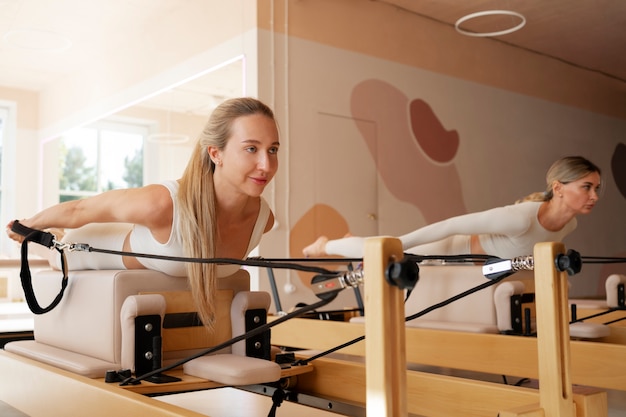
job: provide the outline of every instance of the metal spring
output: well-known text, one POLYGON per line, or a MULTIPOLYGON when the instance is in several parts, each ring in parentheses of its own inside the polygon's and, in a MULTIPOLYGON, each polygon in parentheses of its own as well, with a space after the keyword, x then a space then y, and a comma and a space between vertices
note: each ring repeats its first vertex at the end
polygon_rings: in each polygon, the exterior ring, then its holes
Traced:
POLYGON ((513 271, 526 270, 534 270, 534 259, 532 255, 516 257, 511 260, 511 268, 513 271))
POLYGON ((364 273, 363 269, 356 269, 358 270, 349 271, 344 275, 342 276, 344 284, 351 287, 355 288, 364 283, 364 273))

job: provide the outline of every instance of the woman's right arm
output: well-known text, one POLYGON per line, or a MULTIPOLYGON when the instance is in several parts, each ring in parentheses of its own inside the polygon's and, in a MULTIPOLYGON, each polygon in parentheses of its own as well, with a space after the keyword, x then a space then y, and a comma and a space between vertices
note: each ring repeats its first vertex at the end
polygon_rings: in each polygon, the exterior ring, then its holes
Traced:
MULTIPOLYGON (((49 207, 26 219, 20 220, 23 225, 38 230, 43 230, 52 228, 69 229, 77 228, 90 223, 123 222, 143 225, 151 229, 171 226, 172 213, 171 198, 167 189, 160 185, 149 185, 144 187, 129 189, 111 190, 92 197, 65 202, 49 207)), ((10 238, 18 241, 22 241, 22 236, 10 231, 13 221, 7 224, 7 232, 10 238)))

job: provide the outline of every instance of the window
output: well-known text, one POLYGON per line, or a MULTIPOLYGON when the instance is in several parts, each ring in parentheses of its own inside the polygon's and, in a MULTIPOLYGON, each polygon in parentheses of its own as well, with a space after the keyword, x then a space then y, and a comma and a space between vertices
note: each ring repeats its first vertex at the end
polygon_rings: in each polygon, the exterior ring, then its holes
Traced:
POLYGON ((2 162, 3 147, 4 129, 6 116, 6 112, 4 109, 0 108, 0 201, 2 198, 2 190, 3 186, 2 175, 2 162))
MULTIPOLYGON (((15 214, 15 208, 14 203, 15 197, 15 141, 15 114, 14 107, 9 103, 0 103, 0 224, 5 225, 15 214)), ((0 257, 11 257, 16 249, 14 242, 3 233, 0 239, 0 257)))
POLYGON ((138 187, 143 185, 143 143, 149 132, 147 127, 135 124, 116 122, 99 122, 88 126, 72 130, 63 136, 60 143, 59 202, 73 200, 107 191, 113 189, 138 187))

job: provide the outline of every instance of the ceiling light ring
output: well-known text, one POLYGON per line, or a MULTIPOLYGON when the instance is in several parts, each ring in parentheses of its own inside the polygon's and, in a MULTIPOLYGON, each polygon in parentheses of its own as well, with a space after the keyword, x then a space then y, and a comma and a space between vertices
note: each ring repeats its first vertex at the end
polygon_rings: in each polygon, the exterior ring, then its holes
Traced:
POLYGON ((487 10, 485 11, 477 12, 469 14, 458 19, 455 24, 456 31, 463 35, 475 37, 493 37, 508 34, 519 30, 525 26, 526 22, 526 18, 521 14, 517 12, 506 10, 487 10), (465 30, 460 27, 461 24, 467 21, 478 17, 489 16, 491 15, 507 15, 519 18, 522 21, 517 25, 508 29, 499 31, 478 33, 465 30))

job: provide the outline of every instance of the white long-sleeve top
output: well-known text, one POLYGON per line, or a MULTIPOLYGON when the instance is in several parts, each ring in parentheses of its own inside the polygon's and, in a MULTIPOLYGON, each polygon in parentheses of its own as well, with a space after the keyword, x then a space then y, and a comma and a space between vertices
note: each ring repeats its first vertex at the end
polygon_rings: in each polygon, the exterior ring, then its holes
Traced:
MULTIPOLYGON (((577 227, 577 222, 575 218, 571 219, 560 231, 549 231, 540 224, 538 218, 538 211, 542 202, 524 202, 479 212, 454 217, 428 225, 407 234, 398 237, 402 243, 403 251, 412 248, 411 252, 419 254, 419 246, 439 241, 457 235, 478 235, 480 243, 487 254, 502 258, 509 259, 518 256, 532 255, 535 244, 541 242, 560 242, 577 227)), ((350 237, 341 239, 328 241, 325 247, 326 254, 357 258, 363 257, 364 237, 350 237)), ((461 248, 450 247, 448 253, 438 253, 432 255, 451 255, 467 253, 468 244, 461 248)))

